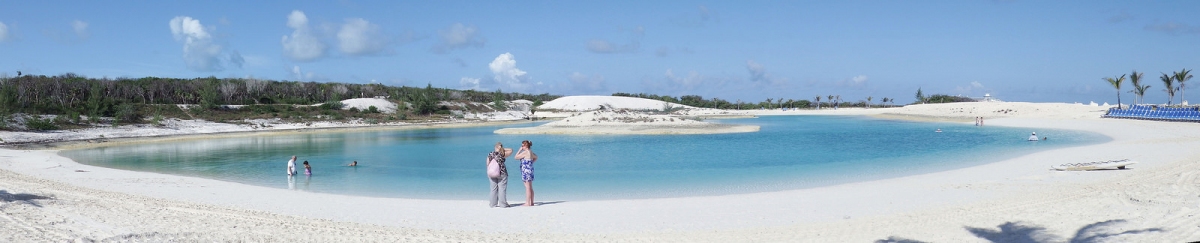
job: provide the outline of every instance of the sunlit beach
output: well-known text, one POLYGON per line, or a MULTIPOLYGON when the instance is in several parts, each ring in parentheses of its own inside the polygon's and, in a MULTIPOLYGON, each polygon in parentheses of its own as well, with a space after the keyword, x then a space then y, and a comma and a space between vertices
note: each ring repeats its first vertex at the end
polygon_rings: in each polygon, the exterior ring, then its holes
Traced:
POLYGON ((730 3, 708 4, 681 2, 613 3, 406 3, 344 1, 296 4, 230 3, 218 10, 198 3, 68 3, 1 3, 0 9, 25 9, 26 13, 0 16, 0 136, 0 242, 918 242, 1188 242, 1200 240, 1200 107, 1188 103, 1194 60, 1198 23, 1184 17, 1195 2, 1111 3, 1010 2, 730 3))

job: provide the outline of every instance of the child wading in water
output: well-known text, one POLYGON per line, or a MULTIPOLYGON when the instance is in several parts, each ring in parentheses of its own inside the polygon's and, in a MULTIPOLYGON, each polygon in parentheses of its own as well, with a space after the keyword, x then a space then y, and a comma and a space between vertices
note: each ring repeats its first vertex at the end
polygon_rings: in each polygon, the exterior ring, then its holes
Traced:
POLYGON ((310 176, 312 174, 311 171, 311 167, 308 161, 304 161, 303 164, 305 168, 305 174, 310 176))

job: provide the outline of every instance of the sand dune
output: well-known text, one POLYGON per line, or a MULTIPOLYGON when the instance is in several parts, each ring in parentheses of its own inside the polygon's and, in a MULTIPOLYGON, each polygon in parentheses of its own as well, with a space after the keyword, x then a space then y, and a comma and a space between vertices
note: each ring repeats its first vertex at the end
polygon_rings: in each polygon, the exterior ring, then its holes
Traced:
POLYGON ((535 127, 511 128, 498 129, 494 133, 501 134, 713 134, 726 133, 757 132, 760 127, 751 125, 739 125, 712 123, 675 115, 655 114, 649 114, 644 112, 621 110, 619 111, 592 111, 578 112, 561 120, 555 121, 535 127))

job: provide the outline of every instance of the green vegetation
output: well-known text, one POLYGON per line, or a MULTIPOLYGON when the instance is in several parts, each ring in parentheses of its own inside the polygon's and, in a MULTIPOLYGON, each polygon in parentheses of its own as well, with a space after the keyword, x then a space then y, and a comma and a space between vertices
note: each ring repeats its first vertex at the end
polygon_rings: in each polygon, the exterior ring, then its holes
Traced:
POLYGON ((508 109, 507 105, 504 103, 503 94, 501 90, 497 89, 494 94, 493 97, 492 108, 498 111, 503 111, 508 109))
POLYGON ((1180 93, 1181 103, 1185 100, 1184 98, 1185 82, 1193 77, 1188 69, 1184 69, 1179 72, 1173 72, 1173 78, 1179 86, 1178 90, 1180 93))
POLYGON ((948 95, 942 94, 936 94, 926 97, 927 103, 943 103, 966 102, 975 102, 975 100, 967 97, 955 96, 948 95))
POLYGON ((1178 89, 1174 87, 1174 76, 1163 73, 1160 78, 1164 83, 1165 87, 1164 91, 1166 91, 1168 95, 1168 105, 1172 104, 1175 93, 1178 89))
MULTIPOLYGON (((705 99, 701 96, 695 95, 685 95, 678 98, 670 96, 664 96, 641 93, 636 94, 624 93, 615 93, 611 96, 636 97, 663 101, 696 107, 739 110, 748 109, 772 109, 785 108, 792 109, 814 107, 818 110, 822 104, 820 101, 821 96, 816 96, 816 103, 805 99, 799 99, 769 98, 764 101, 756 103, 744 102, 740 100, 734 102, 730 102, 719 98, 705 99)), ((825 106, 840 106, 839 104, 849 107, 867 107, 870 103, 864 100, 863 101, 842 103, 836 98, 840 98, 840 95, 829 95, 828 102, 824 103, 825 106)))
POLYGON ((1135 100, 1135 104, 1141 103, 1146 90, 1149 90, 1150 85, 1142 85, 1141 80, 1144 74, 1145 73, 1140 73, 1135 70, 1129 75, 1131 83, 1134 87, 1130 92, 1135 94, 1136 96, 1135 100))
POLYGON ((1118 76, 1120 77, 1114 78, 1108 77, 1104 78, 1109 84, 1116 88, 1118 101, 1118 106, 1116 107, 1121 107, 1120 93, 1122 84, 1125 80, 1126 75, 1122 74, 1124 75, 1118 76))
MULTIPOLYGON (((1167 105, 1173 105, 1175 94, 1179 93, 1181 104, 1185 99, 1183 94, 1185 87, 1185 82, 1193 77, 1190 73, 1190 69, 1182 69, 1171 74, 1163 73, 1160 78, 1164 85, 1164 90, 1168 96, 1168 100, 1167 105)), ((1145 102, 1143 98, 1144 94, 1151 86, 1142 84, 1142 80, 1144 73, 1140 73, 1135 70, 1128 76, 1133 88, 1130 92, 1136 94, 1135 104, 1139 104, 1145 102)), ((1120 94, 1121 90, 1121 83, 1127 75, 1122 75, 1115 78, 1107 77, 1103 79, 1117 89, 1118 97, 1118 107, 1121 106, 1120 94)))
POLYGON ((219 79, 214 77, 187 79, 150 77, 141 78, 95 79, 69 73, 56 76, 44 76, 25 75, 14 77, 0 77, 0 119, 0 129, 12 129, 10 115, 21 113, 27 116, 48 115, 61 115, 62 119, 30 121, 36 124, 29 129, 54 130, 73 123, 101 123, 100 117, 111 117, 115 124, 160 122, 165 119, 203 119, 213 121, 238 123, 246 119, 279 118, 295 122, 318 120, 355 118, 383 120, 420 116, 425 119, 442 119, 436 113, 450 114, 448 109, 471 109, 477 107, 453 107, 437 106, 440 101, 455 101, 487 103, 497 98, 505 100, 525 99, 536 100, 551 100, 559 97, 547 94, 537 95, 437 88, 428 85, 424 88, 387 86, 379 84, 324 83, 233 78, 219 79), (348 98, 384 97, 398 104, 398 114, 380 114, 376 112, 351 112, 343 110, 340 99, 348 98), (189 109, 179 109, 178 104, 187 104, 189 109), (80 115, 87 115, 87 122, 79 120, 80 115), (235 110, 234 105, 246 106, 235 110))
POLYGON ((919 102, 923 104, 926 103, 926 97, 925 97, 921 88, 917 88, 919 89, 916 92, 916 102, 919 102))

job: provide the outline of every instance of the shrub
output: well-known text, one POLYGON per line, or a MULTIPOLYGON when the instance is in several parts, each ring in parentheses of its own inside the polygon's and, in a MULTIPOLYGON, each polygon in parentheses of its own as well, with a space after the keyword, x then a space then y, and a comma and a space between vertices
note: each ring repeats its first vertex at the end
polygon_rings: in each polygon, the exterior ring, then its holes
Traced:
POLYGON ((974 100, 970 98, 957 96, 953 96, 941 94, 935 94, 927 97, 927 103, 942 103, 965 102, 974 102, 974 100))
POLYGON ((163 125, 162 122, 164 119, 165 118, 161 115, 154 115, 152 119, 152 123, 157 126, 161 126, 163 125))
POLYGON ((143 117, 142 114, 138 113, 136 109, 133 105, 128 103, 125 103, 118 106, 115 116, 116 120, 123 123, 136 123, 141 121, 143 117))
POLYGON ((26 120, 26 128, 32 130, 38 131, 59 130, 60 128, 50 119, 44 119, 35 118, 31 117, 30 119, 26 120))
POLYGON ((338 110, 344 107, 343 103, 339 101, 330 101, 320 105, 320 108, 327 110, 338 110))
POLYGON ((357 112, 355 113, 359 112, 359 109, 357 107, 352 107, 348 110, 350 111, 353 112, 357 112))
POLYGON ((367 110, 367 113, 379 113, 379 111, 377 107, 375 106, 369 106, 367 110))
POLYGON ((80 113, 76 111, 72 110, 70 112, 69 110, 65 116, 67 122, 72 123, 79 123, 80 119, 80 113))

